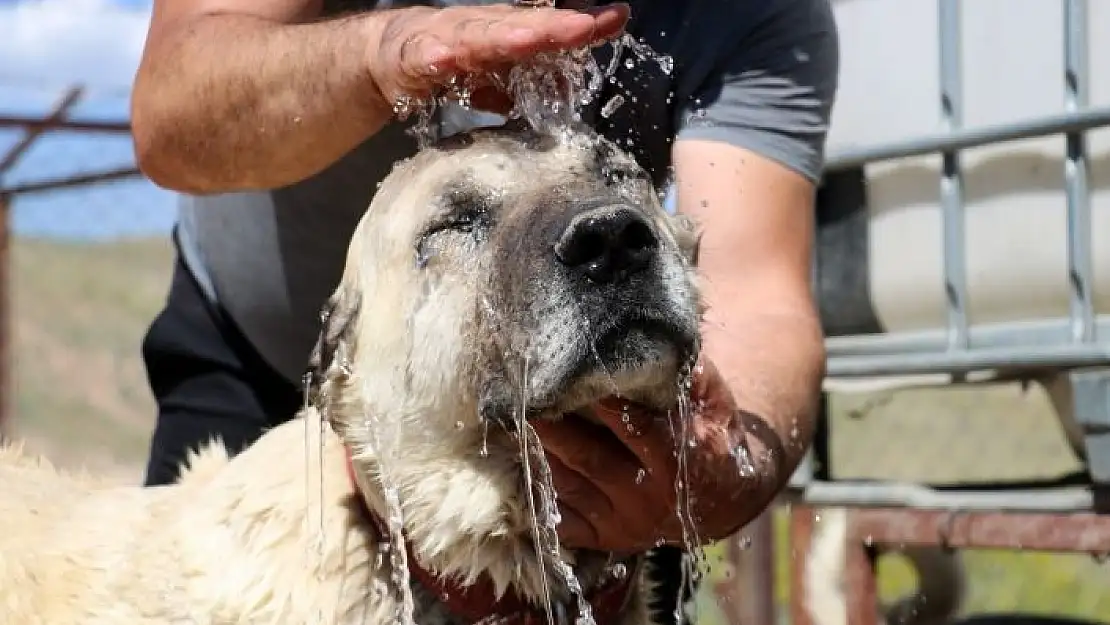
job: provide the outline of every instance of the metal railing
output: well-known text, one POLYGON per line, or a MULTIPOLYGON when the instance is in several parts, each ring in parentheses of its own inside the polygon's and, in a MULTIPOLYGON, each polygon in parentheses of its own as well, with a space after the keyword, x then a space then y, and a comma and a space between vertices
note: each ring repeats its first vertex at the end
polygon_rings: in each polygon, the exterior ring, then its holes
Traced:
POLYGON ((44 134, 53 131, 118 134, 131 132, 128 121, 74 121, 67 118, 70 112, 81 101, 85 92, 81 86, 68 88, 47 115, 37 117, 13 115, 0 115, 0 129, 20 129, 23 135, 4 152, 0 152, 0 440, 2 440, 12 403, 11 364, 10 344, 12 331, 10 301, 11 282, 10 277, 10 214, 12 200, 18 196, 141 176, 141 172, 134 166, 86 172, 69 176, 37 180, 16 184, 6 184, 5 178, 44 134))
POLYGON ((932 154, 941 155, 940 199, 943 222, 943 273, 946 308, 946 327, 940 331, 830 337, 828 373, 832 378, 948 373, 958 376, 975 370, 1035 368, 1067 368, 1110 364, 1110 343, 1097 341, 1099 336, 1110 337, 1110 321, 1095 315, 1092 291, 1091 209, 1085 133, 1094 128, 1110 126, 1110 107, 1088 108, 1088 73, 1087 0, 1064 0, 1064 113, 1011 123, 971 129, 963 127, 963 91, 961 65, 960 0, 938 0, 940 57, 940 103, 945 133, 829 155, 828 170, 833 172, 881 162, 932 154), (1067 258, 1070 314, 1066 320, 973 327, 969 321, 964 193, 961 152, 971 148, 1061 134, 1067 139, 1064 167, 1067 213, 1067 258))

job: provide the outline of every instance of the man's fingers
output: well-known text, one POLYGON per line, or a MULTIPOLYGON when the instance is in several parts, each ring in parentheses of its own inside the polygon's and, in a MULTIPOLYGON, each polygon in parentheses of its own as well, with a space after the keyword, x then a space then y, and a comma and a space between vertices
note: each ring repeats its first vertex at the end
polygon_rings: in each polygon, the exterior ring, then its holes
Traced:
MULTIPOLYGON (((535 9, 502 6, 478 7, 457 7, 432 11, 421 10, 399 14, 383 31, 379 59, 391 59, 392 71, 381 72, 379 86, 387 99, 395 99, 403 94, 418 98, 425 96, 453 76, 460 74, 480 75, 498 71, 543 52, 557 52, 593 44, 611 38, 623 30, 629 16, 627 4, 616 4, 586 11, 544 8, 535 9)), ((499 101, 494 110, 508 110, 499 101)))
POLYGON ((452 38, 459 51, 458 58, 460 66, 468 71, 487 71, 490 65, 521 61, 537 53, 567 50, 610 38, 621 32, 628 20, 629 12, 627 5, 612 5, 584 12, 548 8, 490 12, 487 7, 463 9, 451 21, 451 34, 443 34, 452 38))
POLYGON ((595 406, 595 415, 631 453, 635 455, 642 466, 653 477, 659 475, 672 475, 676 464, 677 442, 671 434, 672 424, 678 434, 678 416, 667 414, 657 414, 619 400, 604 400, 595 406))
POLYGON ((407 94, 414 96, 423 95, 431 90, 431 85, 449 76, 454 70, 454 52, 451 47, 433 33, 414 33, 395 43, 398 69, 396 79, 398 88, 407 94))
POLYGON ((608 495, 594 484, 591 479, 568 466, 556 456, 549 454, 548 459, 557 496, 562 504, 559 510, 568 509, 574 510, 578 514, 587 516, 591 521, 599 517, 610 517, 614 512, 614 504, 608 495))
POLYGON ((587 477, 595 484, 602 485, 615 481, 622 484, 622 490, 635 479, 640 467, 639 459, 625 447, 608 428, 597 425, 576 417, 570 417, 562 420, 550 422, 538 421, 534 426, 546 451, 567 467, 587 477))
POLYGON ((615 3, 600 7, 592 7, 585 12, 595 18, 593 37, 589 43, 594 43, 610 39, 620 34, 625 28, 630 17, 630 6, 625 3, 615 3))

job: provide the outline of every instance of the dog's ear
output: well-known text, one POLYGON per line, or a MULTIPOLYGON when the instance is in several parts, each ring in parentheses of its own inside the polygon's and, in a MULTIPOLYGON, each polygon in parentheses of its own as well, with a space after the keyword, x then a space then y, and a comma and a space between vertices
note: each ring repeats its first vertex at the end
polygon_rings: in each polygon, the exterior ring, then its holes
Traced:
POLYGON ((359 296, 341 285, 322 307, 320 314, 321 325, 317 341, 312 350, 303 382, 307 403, 319 407, 325 383, 338 374, 344 375, 348 372, 347 351, 351 343, 351 336, 360 306, 359 296))
POLYGON ((701 239, 701 232, 695 220, 690 216, 683 214, 675 214, 670 217, 676 241, 681 252, 691 266, 697 266, 701 239))

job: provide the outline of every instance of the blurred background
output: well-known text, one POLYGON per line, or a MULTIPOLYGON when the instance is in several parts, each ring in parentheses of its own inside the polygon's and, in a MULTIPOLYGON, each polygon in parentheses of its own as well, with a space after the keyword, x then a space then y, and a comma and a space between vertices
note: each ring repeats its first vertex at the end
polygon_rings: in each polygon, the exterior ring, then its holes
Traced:
MULTIPOLYGON (((835 0, 842 41, 842 85, 829 144, 834 173, 825 190, 820 258, 823 308, 836 357, 936 355, 927 371, 907 360, 845 360, 844 376, 831 375, 820 462, 765 520, 711 550, 718 561, 698 602, 702 623, 748 625, 790 621, 790 568, 805 556, 789 543, 787 513, 804 498, 814 482, 929 484, 1006 484, 1065 479, 1087 488, 1105 477, 1082 415, 1063 420, 1042 383, 1054 372, 1104 366, 1110 335, 1101 324, 1110 308, 1110 183, 1110 3, 1043 0, 835 0), (973 145, 955 170, 932 148, 905 155, 913 141, 967 128, 1012 128, 1039 123, 1042 131, 1018 133, 1003 145, 973 145), (1068 253, 1069 213, 1084 196, 1087 241, 1082 297, 1075 297, 1075 255, 1068 253), (968 351, 995 343, 951 329, 961 316, 994 330, 1011 352, 988 354, 982 366, 960 368, 968 351), (1080 361, 1043 355, 1073 340, 1063 337, 1077 306, 1088 310, 1080 361), (945 206, 963 212, 962 245, 945 248, 945 206), (1096 113, 1076 158, 1077 127, 1057 117, 1088 109, 1096 113), (958 21, 959 54, 944 46, 945 18, 958 21), (980 385, 963 376, 969 369, 1008 373, 980 385), (1084 33, 1086 55, 1078 57, 1068 30, 1084 33), (876 333, 907 337, 903 343, 867 343, 876 333), (953 316, 951 294, 954 277, 964 291, 953 316), (898 160, 879 159, 874 150, 885 149, 898 160), (1081 187, 1074 181, 1076 164, 1084 174, 1081 187), (951 352, 951 336, 964 346, 951 352)), ((162 303, 170 274, 174 198, 136 174, 127 128, 128 94, 149 19, 150 0, 0 0, 0 328, 2 429, 62 466, 110 473, 122 481, 140 481, 155 410, 138 352, 142 336, 162 303)), ((962 553, 969 580, 962 615, 1011 611, 1110 622, 1110 568, 1103 554, 1022 551, 1017 545, 962 553)), ((878 558, 878 598, 890 601, 913 587, 916 574, 895 556, 878 558)), ((1058 512, 1084 511, 1081 503, 1058 512)))

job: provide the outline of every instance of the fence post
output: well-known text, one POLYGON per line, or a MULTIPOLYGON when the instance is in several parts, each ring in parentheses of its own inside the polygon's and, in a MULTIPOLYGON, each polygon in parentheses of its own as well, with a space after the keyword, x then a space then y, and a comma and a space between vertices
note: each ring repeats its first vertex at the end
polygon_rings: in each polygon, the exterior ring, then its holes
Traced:
POLYGON ((730 539, 728 545, 730 559, 737 570, 737 594, 730 606, 734 612, 730 616, 736 625, 775 625, 777 620, 774 585, 776 571, 774 557, 775 551, 773 521, 777 506, 773 504, 744 529, 747 539, 736 536, 730 539), (750 541, 749 545, 743 547, 740 541, 750 541))
POLYGON ((9 226, 10 218, 11 196, 0 191, 0 442, 4 441, 10 422, 10 416, 12 401, 11 364, 10 360, 11 350, 10 345, 12 333, 11 320, 11 273, 10 269, 11 259, 9 226))

